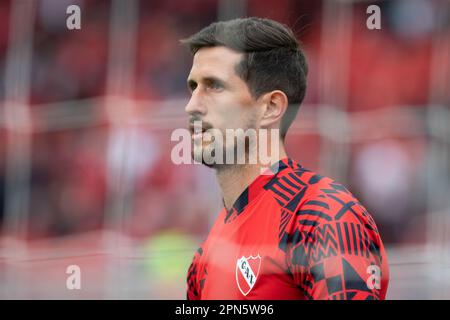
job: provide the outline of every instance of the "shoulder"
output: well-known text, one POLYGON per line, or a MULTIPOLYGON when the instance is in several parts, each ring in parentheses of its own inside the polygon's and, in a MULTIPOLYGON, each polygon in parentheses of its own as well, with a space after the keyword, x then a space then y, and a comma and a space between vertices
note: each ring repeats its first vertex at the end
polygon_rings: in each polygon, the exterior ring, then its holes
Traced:
POLYGON ((319 224, 339 221, 358 222, 375 226, 373 219, 361 202, 341 183, 331 178, 301 167, 285 169, 279 177, 284 183, 293 182, 298 186, 296 194, 293 198, 298 198, 294 204, 285 208, 304 220, 305 225, 315 225, 319 224))
MULTIPOLYGON (((360 231, 362 236, 372 239, 376 245, 381 241, 377 227, 373 218, 360 201, 342 184, 330 178, 301 167, 290 170, 284 170, 280 178, 287 177, 301 186, 291 199, 297 199, 288 203, 282 208, 282 222, 290 221, 281 225, 280 247, 284 247, 292 241, 297 242, 303 240, 309 243, 314 240, 325 238, 339 240, 349 236, 353 239, 353 234, 359 237, 360 231)), ((331 242, 337 246, 336 241, 331 242)))
POLYGON ((304 196, 292 215, 291 223, 285 230, 284 245, 297 245, 302 243, 309 253, 312 260, 319 260, 324 256, 333 256, 339 252, 363 256, 373 255, 382 261, 381 247, 382 243, 378 229, 373 218, 361 202, 342 184, 328 177, 309 171, 302 174, 303 181, 307 182, 304 196))
POLYGON ((306 192, 304 202, 297 208, 296 213, 297 217, 302 217, 306 219, 312 219, 317 223, 323 224, 326 223, 352 223, 359 224, 363 227, 374 231, 378 233, 374 220, 362 203, 342 184, 330 178, 313 173, 310 180, 314 181, 309 185, 308 192, 306 192))

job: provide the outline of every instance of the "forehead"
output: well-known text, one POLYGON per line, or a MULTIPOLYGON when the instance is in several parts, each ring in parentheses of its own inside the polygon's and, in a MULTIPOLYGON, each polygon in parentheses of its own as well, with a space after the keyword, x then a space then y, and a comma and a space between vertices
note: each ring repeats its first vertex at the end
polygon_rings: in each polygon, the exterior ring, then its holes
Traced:
POLYGON ((243 54, 222 46, 218 47, 208 47, 200 49, 194 56, 193 63, 189 77, 190 78, 209 76, 217 76, 227 78, 236 77, 235 66, 241 61, 243 54))

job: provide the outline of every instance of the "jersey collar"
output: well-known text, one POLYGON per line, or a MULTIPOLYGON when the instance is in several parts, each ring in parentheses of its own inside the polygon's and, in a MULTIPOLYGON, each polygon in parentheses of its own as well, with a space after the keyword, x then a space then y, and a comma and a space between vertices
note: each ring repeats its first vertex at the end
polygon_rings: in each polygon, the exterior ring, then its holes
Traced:
POLYGON ((250 202, 256 198, 261 192, 265 190, 264 187, 268 184, 280 173, 287 168, 297 169, 301 167, 301 166, 289 158, 283 158, 269 167, 264 173, 255 178, 250 184, 240 195, 234 203, 231 209, 227 210, 226 209, 227 213, 225 217, 225 223, 234 221, 235 218, 241 214, 250 202))

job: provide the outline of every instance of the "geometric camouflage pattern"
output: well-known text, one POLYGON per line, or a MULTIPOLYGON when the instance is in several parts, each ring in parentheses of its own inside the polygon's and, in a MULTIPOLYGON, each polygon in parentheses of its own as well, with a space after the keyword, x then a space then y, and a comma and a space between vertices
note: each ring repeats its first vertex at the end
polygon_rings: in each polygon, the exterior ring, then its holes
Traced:
POLYGON ((386 255, 375 221, 363 206, 345 187, 331 179, 305 169, 287 157, 271 167, 272 175, 259 175, 240 196, 230 210, 223 209, 207 239, 195 254, 187 275, 187 299, 291 299, 376 300, 385 298, 388 285, 389 272, 386 255), (257 252, 263 255, 262 272, 250 295, 244 296, 235 289, 232 272, 229 270, 237 259, 257 252), (223 254, 227 244, 234 243, 229 254, 223 254), (264 246, 253 245, 264 242, 264 246), (251 247, 252 252, 244 251, 251 247))

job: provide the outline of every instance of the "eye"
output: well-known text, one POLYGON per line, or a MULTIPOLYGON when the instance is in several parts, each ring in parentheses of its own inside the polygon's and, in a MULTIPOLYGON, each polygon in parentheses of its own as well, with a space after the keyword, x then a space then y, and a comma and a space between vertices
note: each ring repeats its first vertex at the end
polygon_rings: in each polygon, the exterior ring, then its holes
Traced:
POLYGON ((188 90, 192 93, 197 87, 198 86, 196 82, 191 80, 189 81, 188 82, 188 90))
POLYGON ((216 81, 208 81, 207 84, 206 83, 208 89, 213 89, 211 90, 219 91, 223 89, 224 87, 220 82, 216 81))

